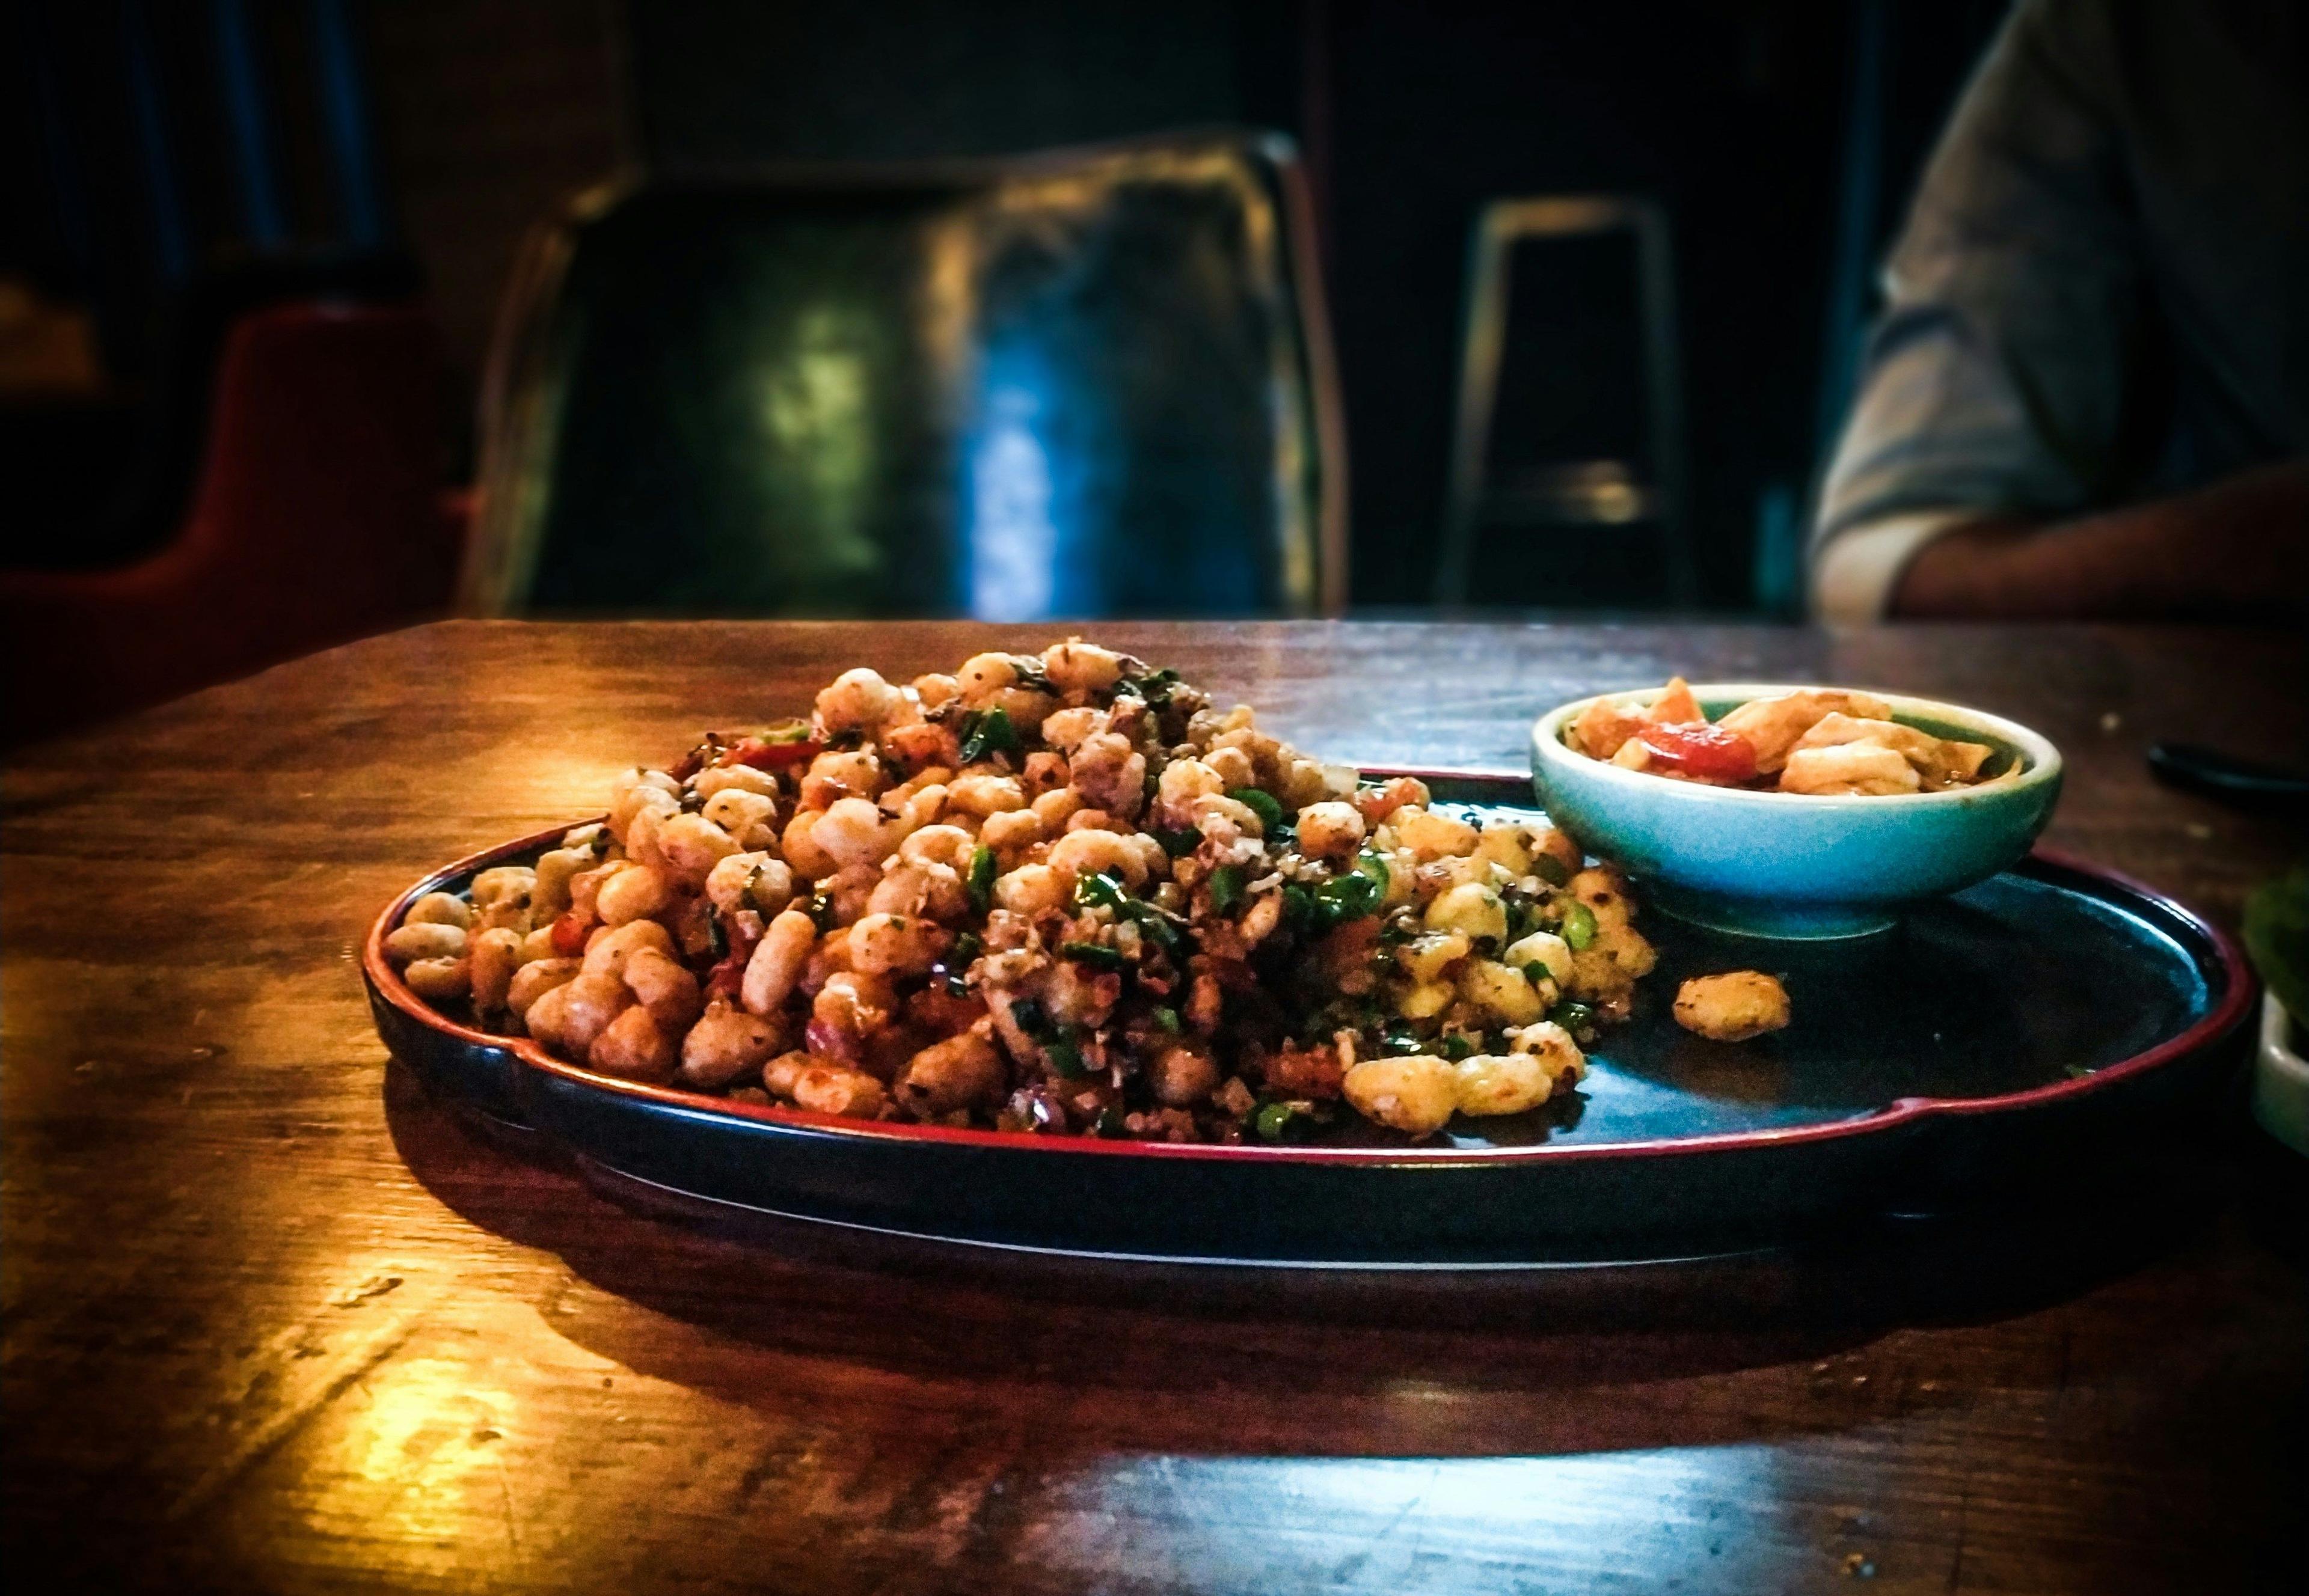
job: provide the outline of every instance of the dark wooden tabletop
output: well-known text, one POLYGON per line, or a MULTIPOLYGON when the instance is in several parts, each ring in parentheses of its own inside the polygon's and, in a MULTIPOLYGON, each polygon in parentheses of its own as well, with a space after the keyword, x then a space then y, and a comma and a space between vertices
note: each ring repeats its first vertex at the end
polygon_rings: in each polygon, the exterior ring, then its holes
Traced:
MULTIPOLYGON (((436 863, 599 806, 615 768, 679 751, 699 727, 796 712, 838 668, 946 669, 1004 633, 960 625, 456 624, 358 643, 15 758, 4 775, 0 1068, 4 1557, 61 1589, 1007 1592, 1803 1591, 2127 1592, 2309 1589, 2309 1324, 2300 1167, 2265 1149, 2235 1110, 2180 1157, 2042 1212, 1868 1251, 1642 1276, 1549 1279, 1474 1295, 1004 1270, 811 1235, 731 1237, 641 1216, 471 1135, 386 1064, 357 977, 356 940, 386 899, 436 863)), ((2300 758, 2309 746, 2309 648, 2278 634, 2075 629, 1797 629, 1131 625, 1100 634, 1261 707, 1263 721, 1340 760, 1517 770, 1532 714, 1578 693, 1662 679, 1820 679, 1941 695, 2015 717, 2056 739, 2071 772, 2052 840, 2232 922, 2248 884, 2302 850, 2301 834, 2152 784, 2141 755, 2161 736, 2300 758)))

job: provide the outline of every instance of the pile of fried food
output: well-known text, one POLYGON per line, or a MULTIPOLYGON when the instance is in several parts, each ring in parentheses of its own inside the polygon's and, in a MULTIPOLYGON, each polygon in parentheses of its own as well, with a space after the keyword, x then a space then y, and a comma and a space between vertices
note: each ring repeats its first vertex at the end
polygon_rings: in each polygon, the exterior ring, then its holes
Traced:
POLYGON ((1565 741, 1577 752, 1630 769, 1704 784, 1800 794, 1884 796, 1937 791, 1978 784, 1994 749, 1985 745, 1941 738, 1894 720, 1889 704, 1864 692, 1824 688, 1802 690, 1747 701, 1712 723, 1680 676, 1646 706, 1596 699, 1567 729, 1565 741))
POLYGON ((1435 807, 1416 779, 1370 782, 1300 754, 1164 669, 1077 639, 1033 655, 987 653, 901 686, 855 669, 819 693, 811 719, 706 738, 670 769, 630 771, 617 782, 607 822, 575 828, 533 866, 483 870, 464 893, 420 897, 385 944, 412 990, 604 1074, 845 1116, 1172 1141, 1293 1140, 1352 1111, 1414 1137, 1439 1131, 1453 1115, 1507 1115, 1535 1108, 1583 1078, 1582 1040, 1628 1015, 1635 982, 1655 964, 1623 879, 1545 824, 1474 824, 1435 807))

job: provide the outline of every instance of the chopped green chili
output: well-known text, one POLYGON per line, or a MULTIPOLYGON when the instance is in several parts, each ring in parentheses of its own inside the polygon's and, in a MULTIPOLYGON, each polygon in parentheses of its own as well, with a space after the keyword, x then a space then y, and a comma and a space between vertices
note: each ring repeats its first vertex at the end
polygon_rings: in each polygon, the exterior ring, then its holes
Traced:
POLYGON ((1074 899, 1078 908, 1103 907, 1119 910, 1124 908, 1128 900, 1122 885, 1111 876, 1103 873, 1081 876, 1077 883, 1074 899))
POLYGON ((993 751, 1016 752, 1021 744, 1006 710, 999 705, 964 716, 959 751, 964 763, 979 761, 993 751))
POLYGON ((990 908, 998 863, 995 853, 990 847, 982 844, 975 848, 970 862, 966 882, 966 890, 972 908, 982 915, 990 908))
POLYGON ((1319 884, 1314 893, 1319 925, 1326 929, 1341 923, 1361 919, 1376 911, 1385 893, 1384 884, 1358 870, 1319 884))
POLYGON ((1169 857, 1179 858, 1193 852, 1202 841, 1200 833, 1191 828, 1175 830, 1156 828, 1152 833, 1169 857))
POLYGON ((1080 962, 1108 971, 1120 971, 1128 967, 1129 961, 1120 950, 1101 943, 1087 941, 1068 941, 1060 945, 1059 951, 1062 955, 1080 962))
POLYGON ((1079 1049, 1073 1041, 1062 1039, 1046 1042, 1043 1048, 1046 1058, 1053 1070, 1064 1078, 1080 1079, 1086 1072, 1079 1049))
POLYGON ((1169 953, 1175 954, 1184 946, 1180 933, 1162 910, 1152 904, 1135 900, 1126 902, 1124 912, 1138 925, 1144 936, 1169 953))
POLYGON ((1566 1000, 1557 1004, 1548 1014, 1547 1018, 1568 1031, 1575 1033, 1592 1023, 1593 1009, 1589 1004, 1576 1000, 1566 1000))
POLYGON ((1264 830, 1272 833, 1284 825, 1285 815, 1281 802, 1264 790, 1254 787, 1243 787, 1226 790, 1225 797, 1247 807, 1258 815, 1264 830))
POLYGON ((1241 902, 1245 883, 1244 873, 1240 866, 1228 865, 1213 871, 1208 879, 1207 887, 1212 912, 1219 914, 1228 913, 1241 902))
POLYGON ((1391 884, 1392 870, 1387 857, 1373 850, 1366 849, 1359 852, 1354 867, 1354 871, 1373 882, 1380 896, 1384 896, 1391 884))
POLYGON ((1254 1131, 1263 1139, 1271 1142, 1283 1142, 1294 1129, 1293 1122, 1301 1116, 1294 1105, 1288 1102, 1271 1102, 1257 1109, 1253 1123, 1254 1131))
POLYGON ((1584 903, 1575 902, 1567 908, 1561 933, 1565 942, 1575 951, 1585 949, 1596 939, 1598 928, 1596 917, 1592 910, 1584 903))

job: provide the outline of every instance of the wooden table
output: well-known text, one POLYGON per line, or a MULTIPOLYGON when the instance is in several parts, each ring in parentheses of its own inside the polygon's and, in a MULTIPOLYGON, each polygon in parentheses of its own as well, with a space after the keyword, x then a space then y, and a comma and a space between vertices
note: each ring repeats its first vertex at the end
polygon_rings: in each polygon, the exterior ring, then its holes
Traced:
MULTIPOLYGON (((386 897, 434 863, 598 805, 614 767, 678 752, 699 726, 796 711, 838 667, 869 660, 894 675, 951 664, 1000 634, 959 625, 434 625, 335 651, 17 757, 5 777, 4 943, 4 1554, 91 1588, 655 1591, 1961 1591, 2111 1592, 2294 1588, 2304 1569, 2309 1307, 2300 1242, 2301 1171, 2232 1126, 2211 1157, 2111 1210, 2099 1204, 1884 1259, 1780 1261, 1755 1281, 1538 1290, 1477 1302, 1109 1289, 873 1254, 840 1239, 779 1250, 640 1218, 475 1139, 385 1066, 356 977, 355 939, 386 897)), ((2071 761, 2054 840, 2233 920, 2244 888, 2302 847, 2299 834, 2151 784, 2140 756, 2159 735, 2291 755, 2309 749, 2309 650, 2277 634, 2065 629, 1794 630, 1129 625, 1104 634, 1212 685, 1315 751, 1363 761, 1517 769, 1528 716, 1576 693, 1664 677, 1813 678, 1893 686, 1978 704, 2046 730, 2071 761)))

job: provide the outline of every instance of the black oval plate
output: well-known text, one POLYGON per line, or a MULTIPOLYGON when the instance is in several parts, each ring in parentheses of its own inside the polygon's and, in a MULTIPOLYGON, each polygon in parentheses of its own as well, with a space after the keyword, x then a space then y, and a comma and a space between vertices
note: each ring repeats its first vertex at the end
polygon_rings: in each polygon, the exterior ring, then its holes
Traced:
MULTIPOLYGON (((1897 930, 1855 942, 1799 945, 1724 937, 1655 913, 1642 922, 1662 953, 1630 1023, 1601 1040, 1580 1091, 1526 1116, 1458 1122, 1415 1148, 1362 1122, 1319 1146, 1180 1146, 860 1122, 735 1102, 605 1077, 431 1010, 384 961, 381 942, 412 898, 550 847, 559 827, 452 865, 410 889, 377 919, 363 964, 381 1037, 432 1091, 656 1206, 757 1212, 963 1243, 1113 1257, 1384 1268, 1505 1268, 1710 1255, 1778 1244, 1843 1220, 1973 1210, 2151 1146, 2236 1064, 2254 986, 2232 943, 2216 928, 2138 883, 2044 851, 1967 893, 1918 908, 1897 930), (1772 970, 1789 988, 1795 1019, 1786 1031, 1738 1046, 1706 1042, 1677 1028, 1667 1012, 1681 979, 1739 967, 1772 970)), ((1511 779, 1426 773, 1440 799, 1530 816, 1525 784, 1511 779)))

